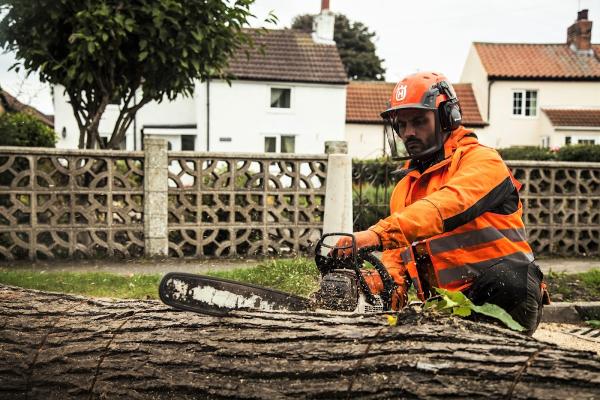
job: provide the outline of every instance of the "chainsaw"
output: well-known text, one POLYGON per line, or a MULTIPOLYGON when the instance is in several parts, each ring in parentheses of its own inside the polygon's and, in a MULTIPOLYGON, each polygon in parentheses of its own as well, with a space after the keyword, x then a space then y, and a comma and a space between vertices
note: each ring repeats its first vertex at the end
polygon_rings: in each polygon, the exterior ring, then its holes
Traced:
POLYGON ((233 311, 314 311, 323 310, 356 313, 372 313, 390 311, 392 295, 397 286, 381 261, 369 250, 357 251, 355 240, 353 234, 339 233, 330 233, 322 236, 315 247, 315 262, 321 276, 319 290, 308 298, 256 285, 208 276, 177 272, 168 273, 162 279, 159 286, 159 296, 164 303, 175 308, 215 316, 224 316, 233 311), (369 263, 379 274, 383 283, 383 291, 378 294, 372 293, 361 271, 369 263), (337 245, 339 239, 344 236, 350 238, 350 244, 341 247, 337 245))

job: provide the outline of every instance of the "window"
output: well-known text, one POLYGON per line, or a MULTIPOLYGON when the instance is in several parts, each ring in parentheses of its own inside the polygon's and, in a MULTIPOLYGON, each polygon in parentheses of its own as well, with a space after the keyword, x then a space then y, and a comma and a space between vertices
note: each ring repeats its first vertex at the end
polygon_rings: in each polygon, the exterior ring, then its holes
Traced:
POLYGON ((289 109, 291 102, 291 89, 287 88, 271 88, 271 100, 270 104, 271 108, 280 108, 289 109))
POLYGON ((264 142, 264 151, 267 153, 276 153, 279 147, 279 152, 284 153, 295 153, 295 136, 291 135, 282 135, 280 136, 266 136, 264 142))
POLYGON ((267 153, 272 153, 276 152, 276 142, 277 138, 275 137, 265 137, 265 150, 263 150, 267 153))
POLYGON ((293 136, 281 136, 281 153, 294 153, 295 151, 295 137, 293 136))
POLYGON ((181 135, 181 150, 184 151, 194 151, 195 149, 195 139, 196 135, 181 135))
POLYGON ((570 136, 566 136, 565 139, 565 145, 570 145, 572 142, 572 138, 570 136))
POLYGON ((532 117, 537 115, 537 91, 533 90, 518 90, 513 92, 513 101, 512 114, 518 116, 525 116, 532 117))
POLYGON ((578 139, 577 143, 579 144, 586 145, 593 145, 595 144, 595 140, 593 139, 578 139))

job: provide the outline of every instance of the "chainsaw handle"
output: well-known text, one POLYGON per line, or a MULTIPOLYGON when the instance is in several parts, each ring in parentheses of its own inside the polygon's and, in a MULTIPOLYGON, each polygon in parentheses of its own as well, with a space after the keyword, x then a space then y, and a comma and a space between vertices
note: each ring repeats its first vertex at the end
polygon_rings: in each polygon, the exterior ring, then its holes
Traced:
POLYGON ((390 308, 392 298, 392 294, 398 286, 389 273, 386 268, 384 264, 374 255, 370 252, 363 252, 359 258, 372 264, 375 269, 379 274, 383 282, 384 290, 381 297, 385 308, 390 308))
POLYGON ((315 247, 315 258, 316 264, 322 274, 327 273, 334 269, 336 264, 343 259, 342 257, 338 257, 338 253, 336 250, 352 249, 352 254, 350 258, 345 258, 349 262, 354 266, 358 265, 356 243, 354 235, 350 233, 338 233, 335 232, 322 235, 315 247), (346 246, 337 246, 337 241, 333 245, 325 243, 325 239, 336 236, 339 237, 349 237, 351 240, 351 244, 346 246), (326 255, 321 254, 322 248, 330 249, 329 250, 326 255))

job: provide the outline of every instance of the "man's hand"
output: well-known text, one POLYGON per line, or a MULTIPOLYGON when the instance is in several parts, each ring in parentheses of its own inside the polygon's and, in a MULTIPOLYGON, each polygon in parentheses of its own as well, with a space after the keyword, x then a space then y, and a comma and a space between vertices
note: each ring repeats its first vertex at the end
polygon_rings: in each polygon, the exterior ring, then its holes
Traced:
MULTIPOLYGON (((384 286, 381 277, 377 271, 373 270, 367 270, 361 269, 361 272, 365 281, 373 294, 380 295, 384 290, 384 286)), ((408 296, 403 285, 398 285, 391 294, 391 301, 390 308, 394 311, 398 311, 405 307, 408 301, 408 296)))
MULTIPOLYGON (((357 252, 362 249, 372 250, 376 250, 381 249, 381 242, 378 235, 374 232, 370 230, 360 231, 353 233, 355 240, 357 252)), ((335 247, 348 247, 344 249, 336 250, 338 257, 348 257, 352 256, 352 239, 346 236, 340 238, 337 242, 335 247)))

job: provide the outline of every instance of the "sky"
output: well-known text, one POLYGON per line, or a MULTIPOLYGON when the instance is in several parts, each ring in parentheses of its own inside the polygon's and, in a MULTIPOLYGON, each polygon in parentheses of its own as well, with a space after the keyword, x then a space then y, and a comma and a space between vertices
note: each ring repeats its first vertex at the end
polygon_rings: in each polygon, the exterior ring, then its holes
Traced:
MULTIPOLYGON (((471 44, 475 41, 494 42, 551 43, 565 43, 567 27, 575 21, 579 9, 589 9, 589 18, 593 21, 592 42, 600 44, 600 0, 418 0, 330 0, 330 10, 344 14, 352 21, 360 21, 376 33, 375 41, 378 56, 385 60, 386 80, 394 82, 406 75, 421 70, 434 70, 442 72, 453 82, 458 82, 471 44)), ((1 54, 0 59, 0 85, 23 102, 31 105, 48 114, 54 114, 49 87, 39 82, 35 75, 25 79, 24 73, 17 74, 7 70, 15 61, 13 54, 1 54)), ((290 26, 294 16, 306 13, 314 14, 320 12, 321 0, 256 0, 251 10, 256 17, 250 24, 255 27, 284 28, 290 26), (263 24, 271 10, 280 20, 276 26, 263 24)))

